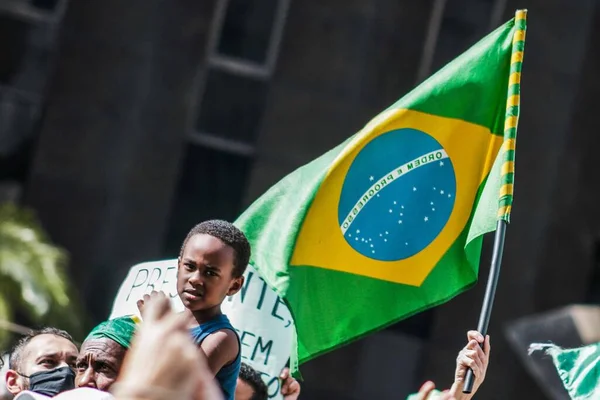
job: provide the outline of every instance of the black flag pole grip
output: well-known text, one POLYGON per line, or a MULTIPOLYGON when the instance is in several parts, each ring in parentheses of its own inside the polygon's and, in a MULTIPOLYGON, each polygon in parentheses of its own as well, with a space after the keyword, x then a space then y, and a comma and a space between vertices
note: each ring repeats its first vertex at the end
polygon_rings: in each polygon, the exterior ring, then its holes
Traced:
MULTIPOLYGON (((507 222, 503 219, 500 219, 497 224, 494 242, 489 276, 479 319, 477 331, 485 338, 488 328, 496 290, 499 278, 505 238, 507 222)), ((470 394, 472 391, 475 377, 472 370, 468 368, 463 389, 463 393, 470 394)), ((484 343, 480 344, 483 349, 484 343)))

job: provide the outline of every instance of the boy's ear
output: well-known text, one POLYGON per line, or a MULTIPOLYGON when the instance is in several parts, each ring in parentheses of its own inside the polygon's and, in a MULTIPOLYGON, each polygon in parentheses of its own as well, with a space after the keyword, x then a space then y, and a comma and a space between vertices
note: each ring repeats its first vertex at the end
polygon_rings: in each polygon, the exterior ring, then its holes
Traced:
POLYGON ((237 293, 242 287, 244 283, 244 277, 243 275, 237 278, 234 278, 227 293, 227 296, 231 296, 237 293))

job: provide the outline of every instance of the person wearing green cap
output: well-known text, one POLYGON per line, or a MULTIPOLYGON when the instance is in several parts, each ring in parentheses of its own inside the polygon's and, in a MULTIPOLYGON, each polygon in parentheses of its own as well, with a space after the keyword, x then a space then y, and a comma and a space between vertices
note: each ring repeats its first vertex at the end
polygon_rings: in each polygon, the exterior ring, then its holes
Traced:
POLYGON ((75 383, 77 387, 89 387, 107 392, 116 380, 126 353, 130 346, 139 319, 134 316, 126 316, 102 322, 91 331, 81 346, 80 353, 76 363, 76 374, 75 383))

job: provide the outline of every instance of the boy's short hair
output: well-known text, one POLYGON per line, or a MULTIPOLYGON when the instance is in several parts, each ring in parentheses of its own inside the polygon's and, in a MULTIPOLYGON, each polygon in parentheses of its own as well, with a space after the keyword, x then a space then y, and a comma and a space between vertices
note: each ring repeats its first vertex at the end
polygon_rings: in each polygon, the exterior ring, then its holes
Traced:
POLYGON ((48 334, 64 338, 75 344, 70 334, 63 330, 57 328, 51 327, 46 327, 41 329, 32 331, 23 337, 17 342, 13 348, 10 353, 9 362, 9 368, 17 371, 20 369, 22 358, 23 352, 28 343, 34 338, 41 335, 48 334))
POLYGON ((253 389, 254 393, 250 400, 268 400, 268 389, 266 385, 262 379, 260 373, 259 373, 247 364, 243 363, 242 362, 239 374, 239 378, 245 382, 253 389))
POLYGON ((233 276, 236 278, 242 276, 249 262, 251 251, 250 245, 244 233, 231 223, 223 220, 209 220, 198 224, 191 229, 185 239, 181 248, 179 257, 183 257, 183 252, 188 241, 192 237, 198 234, 208 234, 220 240, 227 245, 233 248, 234 252, 234 265, 233 276))

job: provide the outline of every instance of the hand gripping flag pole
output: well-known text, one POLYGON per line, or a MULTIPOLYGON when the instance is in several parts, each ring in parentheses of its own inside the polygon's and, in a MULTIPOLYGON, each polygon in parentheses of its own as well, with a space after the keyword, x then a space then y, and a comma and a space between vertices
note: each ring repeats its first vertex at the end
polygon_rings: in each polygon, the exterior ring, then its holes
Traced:
MULTIPOLYGON (((491 316, 492 307, 499 278, 507 225, 509 220, 513 197, 515 144, 516 144, 516 134, 520 104, 520 84, 526 25, 527 10, 517 10, 515 17, 515 32, 513 38, 505 124, 503 151, 502 179, 503 183, 499 196, 499 204, 498 219, 494 242, 489 276, 479 319, 477 330, 485 337, 487 332, 491 316)), ((471 393, 475 378, 473 371, 468 369, 462 393, 471 393)))
MULTIPOLYGON (((499 277, 506 231, 507 222, 504 220, 499 220, 497 226, 495 236, 490 270, 486 290, 480 315, 477 330, 485 337, 489 324, 494 299, 499 277)), ((475 377, 472 370, 468 369, 463 389, 463 393, 471 393, 473 386, 475 377)))

